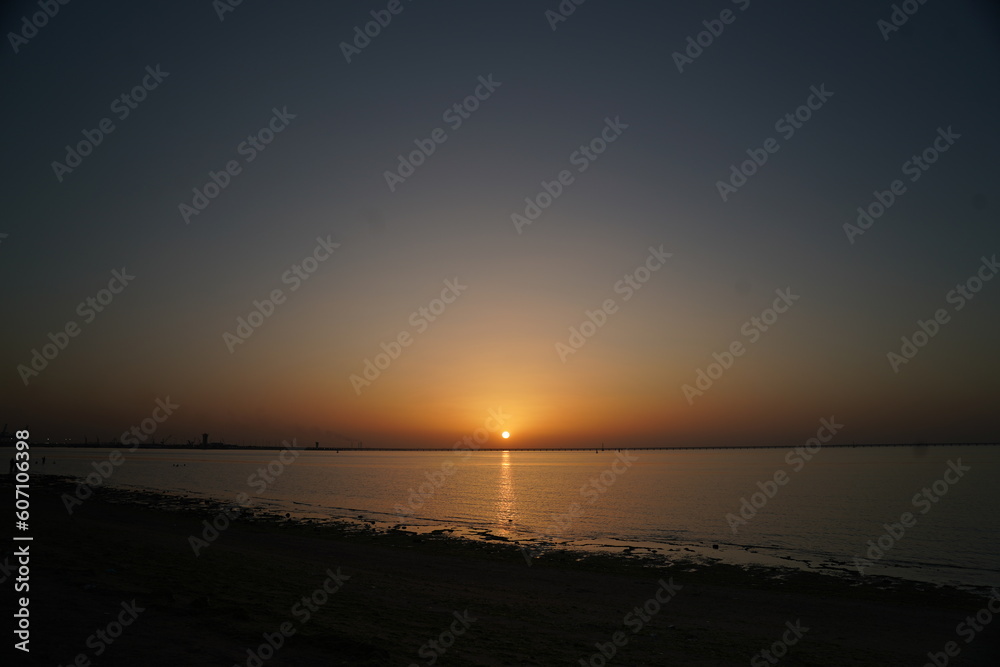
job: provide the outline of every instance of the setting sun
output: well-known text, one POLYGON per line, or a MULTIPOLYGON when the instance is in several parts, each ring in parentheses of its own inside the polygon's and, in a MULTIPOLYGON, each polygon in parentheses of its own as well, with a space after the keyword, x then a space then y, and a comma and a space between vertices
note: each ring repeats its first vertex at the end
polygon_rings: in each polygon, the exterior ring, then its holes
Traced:
POLYGON ((504 439, 506 439, 510 437, 510 433, 508 431, 504 431, 501 435, 504 439))

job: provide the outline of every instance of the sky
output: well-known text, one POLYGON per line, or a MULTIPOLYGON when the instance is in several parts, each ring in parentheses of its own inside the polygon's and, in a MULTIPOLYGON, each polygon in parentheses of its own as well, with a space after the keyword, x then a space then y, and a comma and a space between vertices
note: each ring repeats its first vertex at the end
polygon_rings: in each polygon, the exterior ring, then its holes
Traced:
POLYGON ((1000 306, 998 203, 1000 17, 993 3, 972 1, 798 3, 751 0, 700 2, 271 2, 70 3, 9 3, 0 10, 4 213, 0 222, 0 414, 0 420, 51 442, 110 441, 145 421, 143 438, 174 443, 197 439, 263 445, 291 439, 325 446, 446 447, 467 436, 486 447, 786 445, 812 438, 824 417, 842 424, 837 443, 998 441, 1000 306))

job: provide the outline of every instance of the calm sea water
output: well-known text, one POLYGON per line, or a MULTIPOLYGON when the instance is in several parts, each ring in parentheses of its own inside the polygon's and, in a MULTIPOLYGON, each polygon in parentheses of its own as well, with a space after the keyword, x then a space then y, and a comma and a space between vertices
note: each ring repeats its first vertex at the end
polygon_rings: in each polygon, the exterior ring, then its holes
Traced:
MULTIPOLYGON (((403 524, 412 530, 453 529, 456 534, 485 539, 505 538, 535 545, 561 545, 584 549, 654 549, 662 555, 698 555, 741 563, 777 564, 839 571, 863 582, 853 558, 869 558, 872 564, 864 572, 976 587, 1000 585, 1000 447, 925 447, 905 448, 823 449, 801 464, 786 459, 788 449, 736 450, 601 452, 427 452, 302 451, 289 466, 275 463, 278 451, 123 451, 126 457, 107 483, 233 501, 241 493, 249 494, 256 506, 307 518, 361 518, 382 527, 403 524), (727 514, 739 516, 742 499, 762 505, 733 532, 727 514), (916 523, 886 536, 887 527, 908 511, 916 523), (789 476, 786 484, 773 487, 766 484, 780 470, 789 476), (961 475, 949 471, 949 461, 970 468, 961 475), (865 553, 881 538, 882 555, 865 553), (269 482, 257 472, 270 464, 269 482), (927 487, 934 498, 915 499, 927 487)), ((109 449, 44 449, 49 464, 34 471, 83 477, 108 456, 109 449)))

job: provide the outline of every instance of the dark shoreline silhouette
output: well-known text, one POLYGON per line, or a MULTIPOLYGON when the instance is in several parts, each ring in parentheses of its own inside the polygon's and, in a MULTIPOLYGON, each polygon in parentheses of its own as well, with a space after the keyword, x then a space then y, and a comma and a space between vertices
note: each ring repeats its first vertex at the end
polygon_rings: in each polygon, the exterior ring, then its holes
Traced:
MULTIPOLYGON (((165 450, 244 450, 279 451, 286 448, 280 445, 257 446, 220 443, 210 443, 206 445, 158 444, 139 445, 136 449, 165 450)), ((623 449, 630 451, 722 450, 786 449, 797 446, 793 444, 777 445, 705 446, 649 446, 608 448, 604 451, 619 451, 623 449)), ((943 447, 998 446, 1000 442, 951 442, 947 443, 877 443, 823 444, 823 449, 842 448, 943 447)), ((354 448, 313 446, 298 448, 303 450, 340 452, 363 451, 367 452, 376 451, 411 452, 424 451, 453 451, 452 447, 374 447, 354 448)), ((572 452, 591 451, 594 447, 481 447, 474 451, 485 452, 572 452)), ((93 443, 32 443, 31 447, 94 448, 116 449, 124 446, 119 442, 97 444, 93 443)))

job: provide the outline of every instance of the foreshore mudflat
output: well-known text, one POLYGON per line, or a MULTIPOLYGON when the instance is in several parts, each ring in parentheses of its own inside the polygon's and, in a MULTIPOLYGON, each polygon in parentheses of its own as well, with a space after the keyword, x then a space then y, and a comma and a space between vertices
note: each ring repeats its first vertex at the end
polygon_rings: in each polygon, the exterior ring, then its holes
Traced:
MULTIPOLYGON (((223 508, 202 502, 102 488, 68 514, 60 496, 73 488, 67 478, 37 477, 32 480, 31 655, 36 664, 73 665, 384 665, 771 665, 924 665, 937 653, 952 665, 993 665, 1000 654, 1000 621, 972 630, 961 623, 987 606, 988 598, 946 588, 868 577, 853 580, 806 572, 780 571, 680 560, 670 562, 552 550, 527 561, 517 545, 390 531, 359 530, 355 527, 243 516, 217 520, 223 508), (222 527, 213 538, 204 521, 222 527), (951 641, 959 653, 954 657, 944 654, 951 641)), ((3 480, 3 493, 12 495, 11 481, 3 480)))

